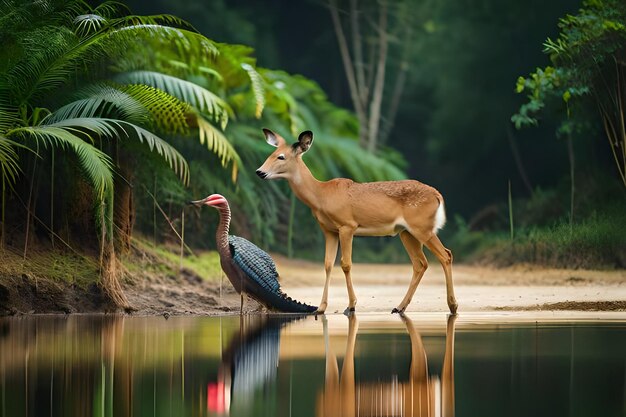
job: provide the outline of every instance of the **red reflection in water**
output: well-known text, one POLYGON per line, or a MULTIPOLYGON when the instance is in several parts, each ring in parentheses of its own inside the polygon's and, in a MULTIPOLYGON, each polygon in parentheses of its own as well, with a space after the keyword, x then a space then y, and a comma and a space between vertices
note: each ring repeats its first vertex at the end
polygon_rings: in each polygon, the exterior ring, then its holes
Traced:
POLYGON ((216 383, 211 383, 207 384, 207 407, 208 411, 219 413, 223 413, 225 411, 224 382, 218 382, 216 383))

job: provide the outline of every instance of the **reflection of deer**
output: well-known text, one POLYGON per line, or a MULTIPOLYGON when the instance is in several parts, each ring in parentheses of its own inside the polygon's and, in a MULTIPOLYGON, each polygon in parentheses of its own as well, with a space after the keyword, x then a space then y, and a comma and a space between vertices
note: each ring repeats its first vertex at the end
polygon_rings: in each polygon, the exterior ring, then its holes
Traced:
POLYGON ((402 313, 407 308, 428 265, 423 249, 424 244, 434 254, 442 265, 445 273, 448 306, 452 314, 456 314, 457 304, 454 293, 451 270, 452 258, 451 251, 444 247, 436 233, 446 223, 443 199, 440 193, 432 187, 413 180, 359 183, 343 178, 337 178, 323 183, 315 179, 303 161, 301 156, 312 146, 313 134, 309 131, 302 132, 296 144, 290 145, 279 135, 264 128, 267 143, 277 148, 256 172, 263 179, 286 179, 295 195, 311 209, 324 234, 326 243, 325 258, 326 281, 318 312, 323 313, 327 307, 328 290, 331 271, 336 257, 338 244, 341 244, 341 266, 345 276, 349 299, 348 312, 355 310, 356 300, 351 275, 353 236, 383 236, 400 234, 400 238, 408 253, 413 266, 413 275, 405 297, 392 312, 402 313))
POLYGON ((323 319, 326 354, 326 373, 324 390, 318 398, 316 416, 335 416, 340 417, 397 415, 427 417, 435 416, 454 417, 454 337, 456 314, 448 317, 446 333, 446 344, 441 379, 429 375, 426 352, 420 335, 409 318, 401 315, 409 334, 411 346, 411 362, 408 382, 393 381, 386 383, 380 382, 376 383, 356 384, 354 372, 354 354, 358 323, 355 315, 350 315, 349 320, 348 340, 341 375, 339 376, 336 356, 330 347, 326 319, 323 319))
POLYGON ((330 346, 328 331, 328 326, 326 316, 322 317, 324 332, 325 349, 326 353, 325 382, 325 389, 318 399, 317 411, 316 415, 321 416, 336 416, 351 417, 356 415, 354 363, 354 355, 356 340, 358 329, 358 321, 355 314, 349 314, 349 325, 348 338, 344 360, 340 380, 337 362, 337 358, 330 346))

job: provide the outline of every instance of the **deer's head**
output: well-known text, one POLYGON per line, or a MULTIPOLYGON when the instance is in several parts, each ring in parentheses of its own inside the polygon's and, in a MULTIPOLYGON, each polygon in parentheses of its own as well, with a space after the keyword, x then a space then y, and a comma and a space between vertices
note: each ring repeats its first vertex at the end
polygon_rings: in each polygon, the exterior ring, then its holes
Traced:
POLYGON ((293 178, 293 175, 297 168, 297 162, 307 150, 311 147, 313 140, 313 133, 310 131, 305 131, 300 134, 297 142, 291 145, 287 144, 284 138, 268 129, 263 129, 267 143, 277 148, 256 171, 257 175, 264 179, 274 179, 283 178, 288 179, 293 178))

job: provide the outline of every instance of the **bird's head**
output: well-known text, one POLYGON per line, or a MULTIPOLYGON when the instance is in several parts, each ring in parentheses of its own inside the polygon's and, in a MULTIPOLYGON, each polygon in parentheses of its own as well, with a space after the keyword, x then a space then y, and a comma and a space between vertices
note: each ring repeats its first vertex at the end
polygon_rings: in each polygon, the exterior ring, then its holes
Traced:
POLYGON ((213 194, 203 199, 189 202, 190 205, 194 205, 200 207, 203 205, 214 206, 212 207, 228 206, 228 202, 225 197, 219 194, 213 194))

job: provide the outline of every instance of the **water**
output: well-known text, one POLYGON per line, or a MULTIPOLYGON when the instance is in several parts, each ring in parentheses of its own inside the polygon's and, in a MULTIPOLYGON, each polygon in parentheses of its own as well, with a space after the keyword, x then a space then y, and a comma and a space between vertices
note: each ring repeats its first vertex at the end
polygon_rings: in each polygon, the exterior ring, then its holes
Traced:
POLYGON ((395 315, 331 315, 326 318, 210 317, 137 318, 112 316, 89 316, 0 318, 0 417, 41 416, 343 416, 626 416, 626 322, 618 320, 599 322, 535 322, 529 319, 506 323, 501 318, 483 319, 461 316, 457 318, 415 314, 403 319, 395 315))

